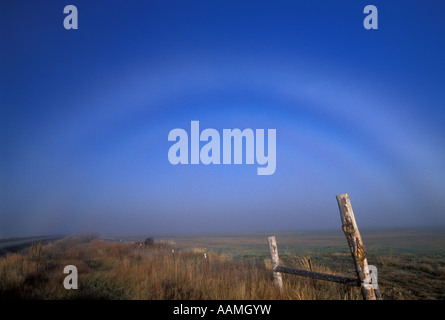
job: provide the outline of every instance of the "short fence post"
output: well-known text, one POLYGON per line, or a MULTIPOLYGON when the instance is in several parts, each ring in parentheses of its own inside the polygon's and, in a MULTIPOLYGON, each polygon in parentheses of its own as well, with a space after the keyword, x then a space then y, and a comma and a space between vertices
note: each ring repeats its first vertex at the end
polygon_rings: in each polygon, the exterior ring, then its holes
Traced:
MULTIPOLYGON (((317 286, 315 280, 316 279, 311 279, 312 284, 315 292, 315 296, 318 301, 317 286)), ((308 258, 309 270, 312 272, 313 271, 312 266, 311 260, 312 259, 308 258)))
POLYGON ((207 259, 207 255, 205 252, 204 255, 205 265, 206 269, 207 279, 209 278, 209 271, 207 259))
POLYGON ((362 295, 365 300, 376 300, 376 295, 373 287, 365 282, 365 279, 369 279, 370 274, 369 273, 368 264, 366 256, 366 251, 357 226, 348 193, 336 195, 342 222, 342 228, 345 235, 346 236, 355 266, 357 274, 362 285, 361 288, 362 295))
POLYGON ((272 268, 274 277, 274 283, 282 292, 283 288, 282 276, 280 272, 275 272, 275 268, 279 266, 279 259, 276 240, 275 236, 272 236, 268 237, 270 251, 272 264, 272 268))

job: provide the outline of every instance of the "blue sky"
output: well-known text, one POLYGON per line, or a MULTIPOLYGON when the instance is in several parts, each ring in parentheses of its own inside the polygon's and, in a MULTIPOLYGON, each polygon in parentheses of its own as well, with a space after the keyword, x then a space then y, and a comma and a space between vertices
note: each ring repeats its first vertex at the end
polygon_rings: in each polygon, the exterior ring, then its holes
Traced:
POLYGON ((1 1, 0 15, 1 45, 1 97, 0 236, 82 232, 109 234, 155 234, 181 232, 241 232, 339 228, 340 221, 335 195, 349 192, 359 226, 372 228, 391 227, 445 226, 445 60, 445 26, 443 22, 444 1, 113 1, 1 1), (172 142, 166 140, 171 129, 182 128, 190 132, 191 120, 199 120, 201 129, 277 129, 277 169, 272 176, 257 176, 257 165, 170 165, 167 155, 172 142), (376 5, 379 13, 379 30, 365 30, 363 8, 368 4, 376 5), (65 30, 63 8, 70 3, 78 7, 79 30, 65 30))

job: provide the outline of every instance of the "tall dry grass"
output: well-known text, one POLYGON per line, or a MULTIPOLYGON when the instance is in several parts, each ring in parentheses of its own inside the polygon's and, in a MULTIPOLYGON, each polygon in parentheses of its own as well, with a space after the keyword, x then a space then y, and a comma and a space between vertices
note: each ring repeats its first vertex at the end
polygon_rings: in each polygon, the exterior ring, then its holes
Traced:
MULTIPOLYGON (((90 237, 70 237, 43 246, 39 244, 33 246, 27 254, 10 254, 0 259, 0 298, 43 299, 134 299, 203 300, 207 299, 216 300, 228 299, 232 300, 319 299, 360 299, 359 291, 339 284, 319 281, 283 274, 284 289, 281 293, 274 285, 269 260, 245 259, 236 259, 207 251, 208 273, 202 249, 188 250, 177 250, 173 253, 171 247, 164 245, 155 245, 150 247, 108 242, 90 237), (62 273, 65 265, 75 265, 78 270, 79 278, 78 290, 66 290, 63 286, 63 280, 67 275, 62 273)), ((289 262, 295 267, 309 270, 308 258, 296 258, 289 262)), ((313 271, 335 273, 328 268, 318 265, 311 265, 313 271)))

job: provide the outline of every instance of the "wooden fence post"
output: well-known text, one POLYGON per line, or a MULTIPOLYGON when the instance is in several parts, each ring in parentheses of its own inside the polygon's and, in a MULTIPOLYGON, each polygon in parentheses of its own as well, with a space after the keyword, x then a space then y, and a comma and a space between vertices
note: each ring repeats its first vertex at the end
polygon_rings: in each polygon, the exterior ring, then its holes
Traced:
MULTIPOLYGON (((315 296, 318 301, 317 286, 315 279, 312 278, 311 281, 315 292, 315 296)), ((311 260, 312 259, 308 258, 309 269, 312 273, 313 271, 311 260)))
POLYGON ((208 254, 204 253, 205 265, 206 269, 207 279, 209 278, 209 270, 207 260, 207 255, 208 254))
POLYGON ((362 241, 356 222, 348 194, 344 193, 336 196, 340 212, 342 223, 342 228, 345 235, 346 236, 355 266, 358 277, 362 285, 361 288, 362 295, 365 300, 376 300, 376 295, 373 287, 365 282, 365 279, 369 279, 370 274, 369 273, 365 247, 362 241))
POLYGON ((271 257, 272 264, 272 268, 273 272, 275 285, 281 290, 282 292, 283 288, 282 276, 280 272, 275 272, 275 268, 279 266, 279 259, 276 240, 274 236, 269 236, 268 238, 271 257))

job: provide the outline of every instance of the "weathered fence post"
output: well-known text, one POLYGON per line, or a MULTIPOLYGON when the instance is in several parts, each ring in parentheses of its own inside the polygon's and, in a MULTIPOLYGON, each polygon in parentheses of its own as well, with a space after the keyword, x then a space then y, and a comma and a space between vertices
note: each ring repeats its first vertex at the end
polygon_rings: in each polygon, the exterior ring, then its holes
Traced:
POLYGON ((272 264, 272 268, 273 272, 275 285, 281 290, 282 292, 283 288, 282 276, 280 272, 275 272, 275 268, 279 266, 279 259, 277 245, 276 241, 275 236, 269 236, 268 238, 271 257, 272 264))
POLYGON ((373 287, 365 282, 365 279, 369 279, 370 274, 369 273, 366 251, 357 226, 348 193, 336 195, 342 222, 342 228, 345 235, 346 236, 355 266, 358 277, 362 285, 361 288, 362 295, 365 300, 376 300, 376 295, 373 287))

